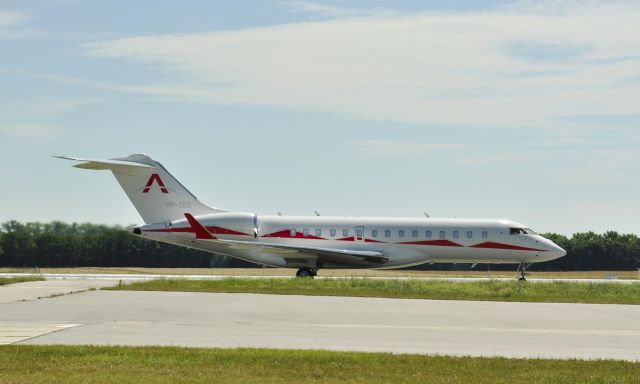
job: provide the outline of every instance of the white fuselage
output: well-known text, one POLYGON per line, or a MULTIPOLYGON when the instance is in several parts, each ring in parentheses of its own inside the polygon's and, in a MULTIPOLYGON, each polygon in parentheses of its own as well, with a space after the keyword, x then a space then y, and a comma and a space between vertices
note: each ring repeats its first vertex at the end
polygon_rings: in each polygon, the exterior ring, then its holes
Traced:
POLYGON ((427 218, 396 218, 259 216, 253 213, 231 212, 203 204, 158 162, 144 154, 133 154, 128 156, 104 160, 67 157, 60 158, 81 162, 74 167, 93 170, 110 170, 137 210, 146 224, 132 229, 133 234, 155 240, 230 256, 268 266, 299 268, 298 276, 314 276, 319 268, 394 268, 432 262, 469 263, 522 263, 523 279, 525 264, 551 260, 566 255, 562 248, 520 224, 509 220, 447 219, 427 218))
MULTIPOLYGON (((466 263, 531 263, 551 260, 565 255, 565 251, 551 241, 527 229, 521 224, 507 220, 477 219, 330 217, 326 216, 295 217, 291 216, 259 216, 254 214, 229 212, 197 216, 198 221, 219 239, 306 248, 380 252, 388 258, 385 262, 323 262, 318 268, 395 268, 431 262, 466 263)), ((207 243, 195 242, 195 234, 185 218, 168 223, 140 226, 142 236, 156 240, 224 254, 260 264, 281 267, 317 267, 312 259, 288 259, 286 253, 256 252, 254 248, 216 246, 216 242, 207 243)))

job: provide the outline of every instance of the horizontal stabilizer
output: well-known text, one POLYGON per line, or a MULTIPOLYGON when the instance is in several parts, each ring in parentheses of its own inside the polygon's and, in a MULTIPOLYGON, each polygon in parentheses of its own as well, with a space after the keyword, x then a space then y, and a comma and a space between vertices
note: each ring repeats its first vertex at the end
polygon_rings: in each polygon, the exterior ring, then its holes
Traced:
POLYGON ((118 160, 100 160, 76 158, 64 156, 54 156, 54 157, 67 160, 80 161, 81 163, 73 166, 78 168, 96 170, 102 170, 125 171, 135 169, 153 169, 154 167, 150 165, 134 162, 118 160))

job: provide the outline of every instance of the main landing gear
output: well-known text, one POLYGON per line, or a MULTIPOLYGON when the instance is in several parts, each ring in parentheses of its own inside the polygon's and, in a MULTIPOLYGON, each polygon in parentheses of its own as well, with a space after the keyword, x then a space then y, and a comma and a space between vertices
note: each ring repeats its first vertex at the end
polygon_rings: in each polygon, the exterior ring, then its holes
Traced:
POLYGON ((523 262, 518 265, 517 275, 518 281, 526 281, 526 276, 528 276, 528 274, 526 271, 526 269, 532 264, 526 264, 523 262))
POLYGON ((317 274, 317 269, 307 268, 309 267, 304 267, 299 269, 296 273, 296 277, 303 278, 313 278, 318 275, 317 274))

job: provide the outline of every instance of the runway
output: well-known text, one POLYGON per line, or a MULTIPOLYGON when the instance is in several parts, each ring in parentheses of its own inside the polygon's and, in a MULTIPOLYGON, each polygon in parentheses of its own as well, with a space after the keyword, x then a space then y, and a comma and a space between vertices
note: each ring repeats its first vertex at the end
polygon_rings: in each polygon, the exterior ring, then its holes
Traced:
MULTIPOLYGON (((93 280, 138 281, 160 279, 213 280, 218 280, 230 278, 257 279, 280 278, 296 278, 293 275, 289 276, 273 275, 275 276, 263 275, 258 276, 254 275, 209 275, 187 274, 115 274, 107 273, 103 274, 97 273, 0 273, 0 277, 17 277, 26 276, 41 277, 47 280, 93 280)), ((515 273, 513 278, 503 277, 436 277, 432 276, 424 277, 379 277, 371 276, 354 278, 363 278, 377 280, 438 280, 462 282, 483 281, 495 280, 498 281, 515 281, 515 273)), ((527 281, 532 282, 570 282, 593 283, 606 283, 629 284, 640 283, 640 279, 598 278, 528 278, 527 281)), ((350 279, 355 277, 326 277, 318 276, 317 279, 350 279)))
POLYGON ((102 291, 97 290, 38 300, 5 302, 0 304, 0 328, 18 334, 21 328, 36 330, 17 342, 25 344, 92 344, 161 345, 211 347, 253 347, 395 352, 406 353, 486 356, 640 360, 640 306, 622 305, 480 302, 365 298, 166 292, 102 291))

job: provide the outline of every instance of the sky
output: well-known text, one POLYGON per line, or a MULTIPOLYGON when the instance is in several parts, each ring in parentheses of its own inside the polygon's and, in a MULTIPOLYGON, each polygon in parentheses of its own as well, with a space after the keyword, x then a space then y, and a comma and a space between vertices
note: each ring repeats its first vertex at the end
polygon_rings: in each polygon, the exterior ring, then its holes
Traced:
POLYGON ((323 215, 423 217, 423 211, 435 217, 510 218, 541 232, 615 231, 640 235, 640 1, 593 1, 555 0, 529 1, 239 1, 0 0, 0 174, 2 178, 0 220, 88 222, 127 225, 143 222, 110 173, 79 170, 52 154, 104 159, 144 152, 162 163, 202 201, 221 208, 265 214, 306 215, 316 210, 323 215))

